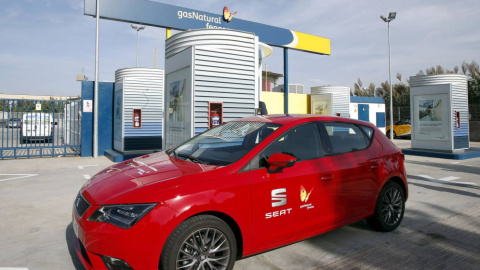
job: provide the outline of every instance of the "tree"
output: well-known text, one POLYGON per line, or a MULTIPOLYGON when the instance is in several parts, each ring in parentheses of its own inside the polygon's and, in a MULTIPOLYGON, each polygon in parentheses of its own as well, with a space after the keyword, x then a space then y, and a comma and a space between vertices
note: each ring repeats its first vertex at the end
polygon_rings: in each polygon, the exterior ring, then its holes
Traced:
POLYGON ((363 84, 359 77, 356 84, 355 82, 354 86, 354 95, 357 96, 364 96, 363 89, 363 84))
POLYGON ((468 96, 469 104, 480 104, 480 69, 478 64, 474 61, 473 61, 469 64, 468 64, 464 61, 462 64, 462 72, 465 65, 466 73, 463 73, 468 76, 468 96))
POLYGON ((375 96, 375 85, 374 83, 370 83, 368 89, 367 87, 368 91, 368 96, 373 97, 375 96))
POLYGON ((384 100, 387 93, 382 87, 378 87, 377 89, 376 87, 376 96, 379 97, 384 98, 384 100))

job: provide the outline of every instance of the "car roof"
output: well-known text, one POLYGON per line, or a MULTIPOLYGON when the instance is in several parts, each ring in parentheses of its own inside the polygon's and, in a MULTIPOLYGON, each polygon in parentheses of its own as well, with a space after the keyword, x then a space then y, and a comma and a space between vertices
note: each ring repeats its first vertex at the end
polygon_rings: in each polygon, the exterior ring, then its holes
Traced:
POLYGON ((364 121, 349 118, 332 116, 328 116, 309 114, 281 114, 277 115, 261 115, 238 119, 233 121, 248 121, 259 122, 272 123, 284 125, 291 124, 297 124, 305 122, 317 121, 330 122, 347 122, 351 123, 360 124, 372 127, 374 126, 372 123, 364 121))

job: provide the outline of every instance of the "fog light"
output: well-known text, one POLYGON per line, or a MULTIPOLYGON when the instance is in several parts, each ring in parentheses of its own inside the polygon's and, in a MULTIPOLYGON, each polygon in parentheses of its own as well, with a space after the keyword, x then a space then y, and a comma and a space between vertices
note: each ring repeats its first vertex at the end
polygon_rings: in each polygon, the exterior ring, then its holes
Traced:
POLYGON ((133 268, 124 261, 120 259, 112 257, 106 256, 102 256, 102 259, 105 264, 109 270, 133 270, 133 268))

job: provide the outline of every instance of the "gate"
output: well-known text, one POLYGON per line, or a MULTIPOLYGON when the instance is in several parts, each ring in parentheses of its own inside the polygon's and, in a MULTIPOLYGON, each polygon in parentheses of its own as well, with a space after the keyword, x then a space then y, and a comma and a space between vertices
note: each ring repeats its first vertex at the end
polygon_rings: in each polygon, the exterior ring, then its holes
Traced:
POLYGON ((0 99, 0 122, 1 126, 0 143, 0 159, 5 159, 31 157, 59 156, 80 155, 81 139, 81 113, 80 100, 48 100, 0 99))

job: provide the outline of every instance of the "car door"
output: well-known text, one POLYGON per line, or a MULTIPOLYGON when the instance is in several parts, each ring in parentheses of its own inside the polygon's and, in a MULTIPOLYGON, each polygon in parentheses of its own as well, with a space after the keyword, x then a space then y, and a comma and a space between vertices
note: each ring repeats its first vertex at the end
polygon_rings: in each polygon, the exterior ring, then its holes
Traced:
POLYGON ((367 133, 361 127, 350 123, 338 122, 326 122, 321 124, 326 128, 322 130, 328 139, 327 142, 327 151, 332 160, 333 165, 336 169, 337 195, 336 211, 338 215, 338 223, 345 223, 366 215, 375 201, 375 197, 378 187, 377 171, 381 166, 381 159, 378 154, 381 150, 379 145, 370 143, 373 137, 373 130, 367 133))
POLYGON ((314 123, 309 123, 292 128, 281 135, 261 152, 257 157, 252 160, 249 174, 252 184, 252 217, 254 237, 254 246, 259 249, 271 247, 310 234, 330 224, 335 218, 335 181, 330 173, 332 166, 330 158, 323 155, 323 149, 319 134, 318 125, 314 123), (269 173, 267 167, 266 160, 272 153, 283 153, 296 157, 297 161, 292 167, 284 168, 281 172, 269 173))

